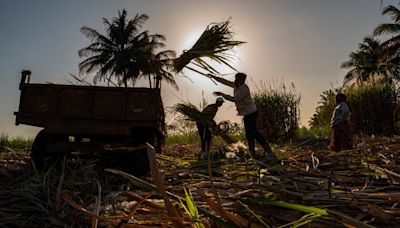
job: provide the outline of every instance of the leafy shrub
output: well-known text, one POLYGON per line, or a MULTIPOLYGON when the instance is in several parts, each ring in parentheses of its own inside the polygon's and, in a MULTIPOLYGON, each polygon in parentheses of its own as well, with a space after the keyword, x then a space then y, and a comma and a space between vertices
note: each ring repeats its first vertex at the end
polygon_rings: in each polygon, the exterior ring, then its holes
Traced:
POLYGON ((333 112, 336 105, 335 98, 336 93, 340 91, 344 93, 347 97, 348 102, 351 109, 351 121, 354 132, 358 134, 377 134, 390 135, 394 133, 395 129, 395 116, 397 93, 394 85, 387 83, 377 83, 359 87, 348 87, 328 90, 323 92, 321 99, 314 115, 310 121, 310 128, 328 127, 333 112))
POLYGON ((257 107, 258 115, 258 126, 268 137, 271 142, 275 142, 279 140, 289 140, 295 138, 299 125, 299 111, 300 95, 296 94, 293 82, 288 89, 283 82, 278 84, 268 84, 262 83, 260 88, 253 94, 253 98, 257 107))

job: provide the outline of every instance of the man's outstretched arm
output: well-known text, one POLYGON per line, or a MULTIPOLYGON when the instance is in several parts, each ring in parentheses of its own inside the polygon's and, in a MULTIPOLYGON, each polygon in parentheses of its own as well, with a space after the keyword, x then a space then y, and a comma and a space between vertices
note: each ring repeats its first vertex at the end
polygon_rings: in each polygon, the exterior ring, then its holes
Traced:
POLYGON ((216 96, 221 96, 225 99, 230 101, 235 102, 236 100, 234 96, 231 96, 221 92, 214 92, 213 94, 216 96))
POLYGON ((246 86, 244 87, 240 87, 235 91, 234 96, 232 96, 225 94, 221 92, 214 92, 213 94, 217 96, 221 96, 225 99, 234 102, 240 101, 246 98, 247 97, 251 97, 249 88, 246 86))
POLYGON ((235 86, 234 82, 229 81, 221 77, 216 76, 211 74, 208 74, 209 77, 216 80, 217 81, 227 86, 229 86, 233 88, 235 87, 235 86))

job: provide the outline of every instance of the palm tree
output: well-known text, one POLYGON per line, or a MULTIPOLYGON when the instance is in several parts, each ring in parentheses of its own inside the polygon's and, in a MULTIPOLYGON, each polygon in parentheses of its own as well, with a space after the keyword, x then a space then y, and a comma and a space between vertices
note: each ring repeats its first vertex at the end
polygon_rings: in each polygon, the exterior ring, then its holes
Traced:
POLYGON ((394 6, 392 5, 388 5, 390 6, 385 7, 383 11, 382 12, 383 15, 387 15, 386 14, 390 15, 392 20, 393 20, 393 23, 384 23, 377 26, 374 31, 374 35, 388 35, 393 36, 386 41, 381 44, 388 47, 398 47, 395 49, 399 50, 400 40, 400 10, 394 6))
POLYGON ((139 77, 147 77, 149 81, 149 86, 155 85, 158 89, 161 85, 161 80, 165 80, 166 82, 170 84, 177 89, 178 89, 173 76, 172 71, 172 62, 176 55, 174 51, 168 50, 163 51, 156 53, 155 49, 166 46, 161 42, 165 40, 164 36, 156 34, 152 36, 147 36, 147 38, 152 38, 148 40, 144 39, 144 43, 143 47, 142 52, 139 56, 138 61, 142 68, 142 73, 139 77))
POLYGON ((95 73, 94 82, 99 81, 112 82, 114 78, 119 85, 124 85, 126 88, 129 84, 133 86, 139 78, 146 76, 150 77, 156 75, 158 80, 163 79, 177 87, 171 73, 170 75, 168 68, 175 54, 173 51, 164 51, 156 53, 157 49, 164 46, 165 37, 158 34, 151 34, 147 31, 140 31, 148 16, 144 14, 138 14, 132 19, 128 20, 126 10, 118 11, 118 16, 109 21, 103 17, 103 22, 106 28, 106 34, 104 35, 93 29, 85 26, 81 28, 81 32, 93 42, 90 45, 78 51, 80 57, 88 57, 78 65, 81 73, 95 73))
POLYGON ((393 5, 389 5, 383 9, 382 14, 385 15, 390 15, 394 23, 382 23, 376 27, 373 34, 377 36, 384 35, 388 35, 392 37, 388 39, 381 44, 384 48, 390 63, 394 67, 395 72, 392 76, 393 79, 398 79, 398 66, 400 62, 400 10, 393 5))
POLYGON ((364 82, 377 79, 380 77, 384 79, 391 79, 395 74, 398 70, 398 67, 393 61, 388 54, 389 50, 385 48, 385 46, 381 45, 381 42, 373 37, 368 36, 364 38, 363 43, 359 43, 359 49, 349 55, 349 60, 343 63, 340 67, 350 69, 350 70, 345 76, 344 81, 344 85, 351 85, 355 83, 358 85, 362 85, 364 82))

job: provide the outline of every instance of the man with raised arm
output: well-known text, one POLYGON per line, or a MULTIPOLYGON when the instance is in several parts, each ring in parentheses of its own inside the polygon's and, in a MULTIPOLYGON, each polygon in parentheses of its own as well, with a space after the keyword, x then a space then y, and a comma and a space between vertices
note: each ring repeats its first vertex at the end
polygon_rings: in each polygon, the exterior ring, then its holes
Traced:
POLYGON ((255 140, 259 141, 258 142, 264 149, 266 158, 272 160, 277 160, 270 147, 267 141, 262 134, 258 131, 256 123, 257 119, 257 109, 255 104, 251 96, 249 88, 245 83, 247 75, 243 73, 237 73, 235 76, 235 81, 233 82, 227 80, 223 78, 213 75, 209 74, 210 77, 221 83, 234 89, 233 96, 228 95, 221 92, 214 92, 214 95, 221 96, 227 100, 231 101, 235 103, 237 109, 238 115, 243 116, 245 131, 250 153, 256 158, 261 158, 255 152, 255 140))

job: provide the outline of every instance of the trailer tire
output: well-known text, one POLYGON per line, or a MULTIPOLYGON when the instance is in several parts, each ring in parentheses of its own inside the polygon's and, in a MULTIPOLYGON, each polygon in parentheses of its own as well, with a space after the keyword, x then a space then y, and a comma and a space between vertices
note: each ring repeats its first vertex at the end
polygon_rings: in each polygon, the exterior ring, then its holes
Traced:
POLYGON ((158 132, 156 138, 156 148, 155 146, 156 152, 161 154, 162 153, 165 142, 165 137, 163 133, 162 132, 158 132))
POLYGON ((46 150, 46 138, 47 138, 46 134, 44 130, 41 130, 36 136, 33 142, 31 152, 31 156, 33 163, 35 166, 37 170, 43 170, 46 158, 48 157, 48 154, 46 150))
POLYGON ((148 143, 154 148, 156 153, 161 153, 162 151, 163 146, 165 141, 164 135, 162 133, 158 132, 156 133, 154 133, 149 136, 148 137, 146 141, 148 143))
POLYGON ((36 136, 32 145, 31 153, 31 157, 33 161, 34 165, 36 169, 42 171, 48 168, 53 165, 56 165, 56 168, 61 167, 61 164, 63 159, 66 154, 64 153, 61 154, 57 153, 50 153, 46 148, 46 143, 51 140, 53 136, 46 133, 44 129, 43 129, 36 136))
POLYGON ((129 171, 134 173, 139 176, 145 176, 149 174, 150 172, 150 168, 148 156, 147 151, 142 152, 144 153, 134 153, 130 164, 134 166, 127 166, 131 168, 130 169, 129 171))

